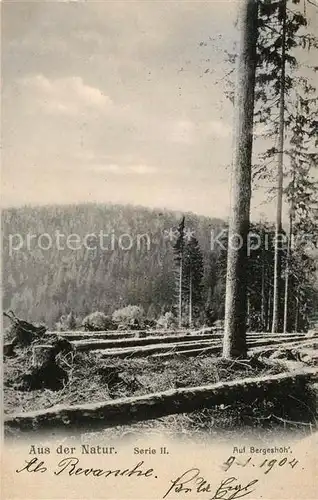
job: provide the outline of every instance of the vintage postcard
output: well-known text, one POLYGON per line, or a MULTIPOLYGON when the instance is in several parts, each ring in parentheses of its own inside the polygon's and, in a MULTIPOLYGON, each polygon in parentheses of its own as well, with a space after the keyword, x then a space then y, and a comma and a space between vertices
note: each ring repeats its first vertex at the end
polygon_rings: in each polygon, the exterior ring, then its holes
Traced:
POLYGON ((22 1, 4 0, 1 5, 2 35, 2 178, 2 420, 1 495, 4 500, 126 499, 209 500, 289 500, 317 498, 318 288, 318 2, 314 0, 153 0, 22 1))

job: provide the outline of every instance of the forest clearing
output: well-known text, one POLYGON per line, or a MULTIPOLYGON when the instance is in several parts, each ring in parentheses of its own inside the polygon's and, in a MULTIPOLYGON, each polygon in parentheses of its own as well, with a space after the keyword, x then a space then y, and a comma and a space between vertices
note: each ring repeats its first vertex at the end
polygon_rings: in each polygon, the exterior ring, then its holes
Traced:
POLYGON ((174 417, 173 424, 166 432, 176 432, 176 421, 189 424, 187 433, 226 430, 242 427, 289 428, 311 433, 316 427, 316 407, 318 364, 317 354, 318 332, 266 335, 259 333, 249 333, 247 337, 248 359, 228 360, 220 358, 222 332, 207 328, 200 331, 133 331, 121 332, 118 340, 118 332, 47 332, 29 346, 17 348, 15 357, 7 357, 4 368, 5 390, 5 428, 8 435, 18 435, 22 432, 63 430, 68 432, 93 431, 149 420, 152 426, 160 425, 160 420, 174 417), (56 338, 66 340, 74 348, 66 353, 60 352, 57 358, 58 365, 67 372, 67 379, 59 389, 52 390, 45 386, 29 391, 21 383, 42 363, 56 338), (79 340, 81 333, 85 339, 79 340))

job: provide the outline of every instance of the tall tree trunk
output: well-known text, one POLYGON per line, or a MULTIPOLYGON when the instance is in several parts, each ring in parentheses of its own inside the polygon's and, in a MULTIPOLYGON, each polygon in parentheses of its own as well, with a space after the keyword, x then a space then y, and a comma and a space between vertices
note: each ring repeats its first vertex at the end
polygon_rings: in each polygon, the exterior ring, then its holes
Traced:
POLYGON ((246 300, 247 300, 246 313, 247 319, 246 324, 246 328, 249 329, 250 329, 251 324, 250 319, 250 309, 251 311, 250 302, 250 293, 251 292, 247 291, 246 300))
POLYGON ((289 230, 287 252, 286 260, 285 281, 284 306, 284 315, 283 332, 285 333, 287 332, 288 314, 289 290, 289 281, 291 258, 291 253, 292 249, 291 247, 292 243, 293 231, 294 207, 295 207, 294 200, 294 196, 296 172, 296 166, 293 162, 292 185, 292 194, 290 207, 289 218, 289 230))
POLYGON ((299 287, 297 287, 296 294, 296 304, 295 321, 295 327, 294 325, 295 332, 298 332, 299 314, 299 300, 298 295, 299 291, 299 287))
POLYGON ((282 259, 280 245, 280 240, 282 232, 282 214, 283 192, 283 172, 284 150, 284 134, 285 128, 284 124, 285 106, 285 88, 286 44, 286 6, 287 0, 282 0, 282 63, 280 79, 280 94, 279 117, 279 129, 278 152, 277 190, 276 222, 275 235, 274 266, 274 286, 273 309, 272 333, 281 332, 282 324, 280 301, 282 288, 281 272, 282 264, 282 259))
POLYGON ((284 302, 284 311, 283 332, 285 333, 287 332, 288 314, 289 290, 289 284, 290 262, 291 249, 292 229, 292 217, 290 214, 289 221, 289 231, 287 249, 286 262, 285 275, 285 279, 284 302))
POLYGON ((192 273, 190 269, 189 284, 189 327, 192 328, 192 292, 192 273))
POLYGON ((273 297, 272 290, 272 286, 269 287, 268 300, 268 312, 267 325, 267 329, 268 333, 270 331, 271 323, 270 323, 272 316, 272 295, 273 297))
POLYGON ((258 2, 254 0, 245 0, 240 2, 240 9, 239 18, 241 34, 240 45, 240 52, 238 60, 235 102, 234 143, 232 167, 232 201, 229 230, 225 311, 225 328, 223 346, 223 357, 229 358, 246 357, 246 322, 247 296, 246 292, 247 260, 247 239, 250 222, 251 172, 253 133, 254 100, 256 63, 256 48, 258 29, 258 2))
POLYGON ((261 321, 262 331, 266 330, 265 306, 266 299, 265 294, 265 250, 264 231, 265 230, 261 229, 261 236, 262 234, 261 241, 261 321))
POLYGON ((182 290, 183 270, 183 257, 182 253, 180 257, 179 272, 179 287, 178 306, 178 325, 180 329, 182 326, 182 290))

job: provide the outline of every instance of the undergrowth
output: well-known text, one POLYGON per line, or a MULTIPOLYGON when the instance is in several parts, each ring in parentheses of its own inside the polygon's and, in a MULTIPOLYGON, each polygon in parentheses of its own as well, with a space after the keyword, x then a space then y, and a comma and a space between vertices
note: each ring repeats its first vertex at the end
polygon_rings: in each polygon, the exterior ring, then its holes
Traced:
MULTIPOLYGON (((18 382, 25 372, 32 369, 31 348, 20 352, 16 358, 6 358, 4 365, 4 412, 9 414, 49 408, 56 405, 71 405, 104 401, 117 398, 150 394, 156 392, 185 387, 192 387, 237 379, 278 373, 285 371, 277 366, 270 368, 260 362, 232 361, 209 356, 187 358, 177 357, 168 359, 157 357, 123 359, 115 358, 105 360, 97 352, 77 353, 70 353, 57 361, 68 372, 69 380, 60 391, 43 390, 26 392, 18 389, 18 382)), ((306 389, 298 393, 282 395, 272 393, 247 404, 239 398, 235 404, 230 405, 225 402, 219 406, 185 414, 173 415, 128 426, 119 426, 105 431, 113 436, 130 434, 142 431, 153 433, 168 433, 179 436, 202 436, 207 433, 213 435, 221 430, 231 432, 235 429, 252 428, 263 428, 273 431, 280 428, 310 432, 316 427, 316 396, 306 389)))

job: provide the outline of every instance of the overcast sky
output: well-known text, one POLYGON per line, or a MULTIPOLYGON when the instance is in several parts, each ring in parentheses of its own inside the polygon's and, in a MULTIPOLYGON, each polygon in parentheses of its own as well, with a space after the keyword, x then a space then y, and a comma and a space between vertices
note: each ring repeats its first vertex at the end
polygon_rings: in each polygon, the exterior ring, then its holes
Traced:
MULTIPOLYGON (((231 160, 231 132, 233 105, 223 96, 223 85, 214 83, 224 76, 223 49, 230 49, 237 35, 234 26, 237 5, 232 1, 144 1, 68 3, 14 2, 2 4, 3 39, 2 56, 3 96, 2 104, 3 114, 2 199, 4 205, 87 202, 91 201, 129 203, 191 211, 212 216, 228 216, 230 191, 228 166, 231 160)), ((253 203, 255 217, 262 212, 273 215, 273 207, 262 205, 260 194, 253 203)))

